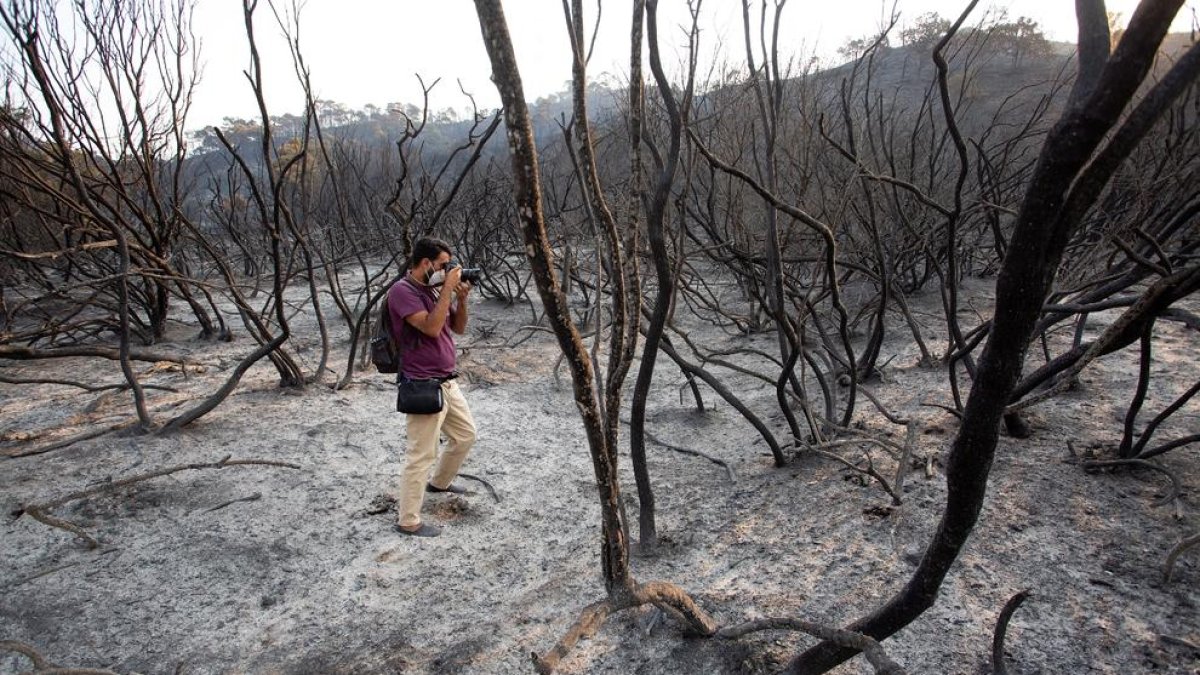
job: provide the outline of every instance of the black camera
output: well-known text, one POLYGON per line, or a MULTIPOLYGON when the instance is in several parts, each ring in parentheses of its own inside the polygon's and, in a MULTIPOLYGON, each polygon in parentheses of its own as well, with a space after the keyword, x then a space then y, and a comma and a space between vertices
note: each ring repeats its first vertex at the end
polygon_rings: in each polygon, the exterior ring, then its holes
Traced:
MULTIPOLYGON (((461 280, 474 285, 478 284, 482 277, 482 268, 474 268, 462 267, 461 276, 461 280)), ((451 260, 446 266, 446 271, 462 266, 459 262, 451 260)))

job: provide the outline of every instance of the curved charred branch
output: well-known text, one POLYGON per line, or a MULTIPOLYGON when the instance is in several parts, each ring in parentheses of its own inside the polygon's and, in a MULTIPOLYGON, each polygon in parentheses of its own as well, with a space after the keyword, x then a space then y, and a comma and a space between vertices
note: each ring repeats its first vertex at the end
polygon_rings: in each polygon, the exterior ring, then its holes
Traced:
POLYGON ((47 512, 64 504, 104 493, 118 490, 134 484, 187 470, 219 469, 231 466, 248 466, 253 465, 270 466, 299 469, 299 465, 281 461, 252 459, 234 460, 228 456, 216 462, 183 464, 146 473, 116 481, 107 482, 99 486, 75 492, 50 501, 26 505, 19 510, 16 515, 26 514, 48 525, 65 529, 85 540, 89 549, 98 547, 98 542, 77 525, 51 516, 47 512))
POLYGON ((264 357, 279 349, 288 337, 282 334, 277 336, 271 341, 264 344, 246 357, 238 364, 222 386, 196 406, 172 419, 162 427, 161 432, 174 432, 191 423, 215 409, 231 394, 247 370, 264 357))
MULTIPOLYGON (((946 467, 948 490, 947 504, 931 544, 904 589, 871 614, 852 623, 849 629, 881 640, 906 626, 933 605, 944 579, 973 530, 983 504, 1003 413, 1019 378, 1024 357, 1075 222, 1068 217, 1076 212, 1062 209, 1074 181, 1080 176, 1117 122, 1149 70, 1182 0, 1143 0, 1087 102, 1068 110, 1047 136, 1030 180, 997 281, 994 320, 946 467)), ((824 673, 854 655, 855 650, 826 641, 792 659, 785 672, 809 674, 824 673)))
POLYGON ((1013 596, 1004 606, 999 614, 993 636, 993 642, 991 658, 992 670, 995 675, 1007 675, 1008 671, 1004 659, 1004 649, 1007 630, 1008 625, 1014 613, 1031 594, 1029 590, 1022 590, 1013 596))
POLYGON ((1140 452, 1137 457, 1143 459, 1157 456, 1178 448, 1195 443, 1200 442, 1200 433, 1182 437, 1147 450, 1140 452))
POLYGON ((1131 458, 1138 453, 1134 449, 1134 429, 1137 417, 1145 401, 1149 386, 1153 344, 1153 331, 1154 321, 1146 322, 1140 340, 1139 375, 1135 392, 1126 412, 1122 437, 1118 450, 1118 456, 1122 458, 1131 458))
MULTIPOLYGON (((286 319, 280 326, 283 338, 268 355, 280 377, 281 386, 293 386, 303 380, 299 367, 283 347, 288 337, 286 319)), ((216 129, 216 136, 232 157, 248 180, 254 200, 258 206, 263 223, 269 223, 266 214, 266 204, 247 164, 220 130, 216 129)), ((283 311, 282 278, 284 272, 280 252, 280 240, 278 229, 266 226, 271 233, 270 258, 273 264, 276 306, 280 317, 283 311)), ((252 333, 260 344, 274 344, 278 338, 272 336, 270 330, 258 312, 251 308, 243 299, 239 304, 244 323, 253 325, 252 333)), ((236 288, 236 283, 221 256, 213 255, 225 275, 231 289, 236 288)), ((248 26, 251 20, 248 15, 246 19, 248 26)), ((202 246, 209 247, 201 238, 202 246)), ((268 156, 267 165, 272 164, 268 156)), ((199 231, 193 226, 193 233, 199 231)))

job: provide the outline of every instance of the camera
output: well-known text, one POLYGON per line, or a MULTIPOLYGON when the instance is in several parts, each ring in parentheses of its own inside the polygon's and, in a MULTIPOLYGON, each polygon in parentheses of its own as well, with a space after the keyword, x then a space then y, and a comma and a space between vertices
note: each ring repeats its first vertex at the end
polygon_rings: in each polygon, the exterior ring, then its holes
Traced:
MULTIPOLYGON (((461 276, 461 280, 474 285, 478 284, 482 277, 482 268, 474 268, 462 267, 461 276)), ((461 267, 461 263, 451 260, 446 266, 446 270, 448 271, 457 267, 461 267)))

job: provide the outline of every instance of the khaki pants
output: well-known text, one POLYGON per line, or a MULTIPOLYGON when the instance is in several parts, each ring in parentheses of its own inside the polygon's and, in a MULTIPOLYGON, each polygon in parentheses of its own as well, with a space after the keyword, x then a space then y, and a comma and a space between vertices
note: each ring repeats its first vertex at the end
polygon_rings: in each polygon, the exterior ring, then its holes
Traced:
POLYGON ((399 525, 412 528, 421 522, 419 513, 423 502, 427 482, 438 488, 447 488, 453 481, 476 439, 475 423, 465 399, 455 379, 442 383, 444 405, 441 413, 425 415, 407 415, 407 438, 406 463, 402 473, 399 497, 399 525), (439 437, 444 431, 448 442, 432 478, 429 473, 436 459, 439 437))

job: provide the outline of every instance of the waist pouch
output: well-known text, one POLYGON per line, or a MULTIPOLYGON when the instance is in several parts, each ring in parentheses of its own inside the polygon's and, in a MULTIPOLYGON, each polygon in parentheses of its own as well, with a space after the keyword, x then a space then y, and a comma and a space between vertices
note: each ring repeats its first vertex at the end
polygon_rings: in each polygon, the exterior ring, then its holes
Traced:
POLYGON ((442 387, 443 379, 410 379, 402 376, 398 384, 397 411, 402 413, 413 414, 435 414, 441 412, 444 406, 442 387))

